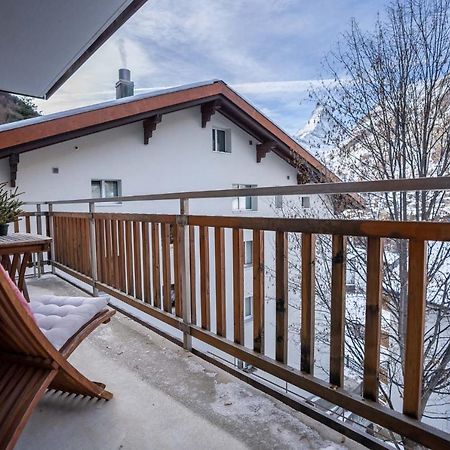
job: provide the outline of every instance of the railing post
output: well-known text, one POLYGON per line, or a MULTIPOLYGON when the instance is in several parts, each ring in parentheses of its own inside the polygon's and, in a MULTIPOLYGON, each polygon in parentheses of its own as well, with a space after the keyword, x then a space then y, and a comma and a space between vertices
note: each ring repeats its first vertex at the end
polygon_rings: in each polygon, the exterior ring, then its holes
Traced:
POLYGON ((51 238, 50 248, 50 252, 51 258, 50 257, 51 268, 52 274, 55 274, 55 267, 54 263, 55 259, 55 243, 54 239, 55 239, 54 233, 53 204, 49 202, 48 206, 49 224, 49 235, 51 238))
POLYGON ((95 208, 95 202, 89 202, 89 228, 90 250, 91 276, 93 284, 93 296, 98 296, 97 279, 97 260, 96 247, 95 224, 94 216, 95 208))
MULTIPOLYGON (((42 208, 40 203, 36 203, 36 229, 37 235, 42 235, 42 208)), ((37 256, 37 271, 38 277, 41 277, 42 273, 43 263, 43 258, 42 253, 38 253, 37 256)))
POLYGON ((183 345, 185 350, 192 351, 192 340, 189 329, 191 322, 191 311, 190 288, 190 280, 189 237, 189 227, 187 224, 187 216, 189 213, 189 199, 180 199, 180 215, 178 223, 180 234, 180 246, 179 263, 181 279, 182 315, 184 327, 183 328, 183 345))

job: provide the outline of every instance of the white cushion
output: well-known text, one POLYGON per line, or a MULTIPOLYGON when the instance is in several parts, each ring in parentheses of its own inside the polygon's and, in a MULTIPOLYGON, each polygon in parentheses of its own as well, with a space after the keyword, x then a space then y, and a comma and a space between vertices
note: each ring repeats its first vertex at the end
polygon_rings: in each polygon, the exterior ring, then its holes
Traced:
POLYGON ((30 307, 39 328, 56 349, 60 349, 72 336, 98 313, 106 308, 108 301, 108 297, 98 297, 94 298, 84 297, 72 297, 64 296, 45 295, 35 297, 30 300, 30 307))

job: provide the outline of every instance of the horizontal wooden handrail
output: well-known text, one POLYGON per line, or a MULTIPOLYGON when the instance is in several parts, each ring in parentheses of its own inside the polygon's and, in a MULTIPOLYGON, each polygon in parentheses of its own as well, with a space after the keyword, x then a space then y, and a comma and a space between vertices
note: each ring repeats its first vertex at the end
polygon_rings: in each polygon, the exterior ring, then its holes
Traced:
MULTIPOLYGON (((234 228, 319 234, 404 239, 419 239, 435 241, 450 241, 450 222, 388 221, 372 220, 320 219, 258 217, 220 216, 188 215, 184 216, 187 224, 191 226, 234 228)), ((114 213, 93 213, 95 219, 151 222, 171 224, 176 224, 178 215, 156 214, 114 213)), ((86 218, 90 217, 90 213, 66 212, 54 212, 52 216, 59 217, 86 218)))
MULTIPOLYGON (((316 194, 331 195, 385 192, 420 191, 437 191, 450 189, 450 177, 428 177, 422 178, 351 182, 331 183, 311 183, 299 185, 261 187, 241 189, 226 189, 199 191, 193 191, 125 196, 109 198, 92 198, 46 201, 35 201, 25 202, 29 205, 44 204, 76 204, 128 202, 191 199, 226 198, 240 196, 253 196, 298 195, 312 195, 316 194)), ((354 200, 362 204, 365 203, 361 197, 355 195, 354 200)))

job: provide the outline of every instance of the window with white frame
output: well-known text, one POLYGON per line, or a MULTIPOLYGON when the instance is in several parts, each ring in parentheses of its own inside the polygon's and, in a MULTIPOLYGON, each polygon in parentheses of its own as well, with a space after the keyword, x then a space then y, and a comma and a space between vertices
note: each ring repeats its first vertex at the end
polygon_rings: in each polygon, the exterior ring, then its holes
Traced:
POLYGON ((253 262, 253 241, 249 240, 244 242, 244 264, 247 265, 251 265, 253 262))
MULTIPOLYGON (((250 210, 257 211, 257 198, 252 196, 243 196, 241 197, 237 197, 233 199, 232 208, 235 211, 241 211, 250 210)), ((243 184, 234 184, 233 188, 238 189, 242 189, 253 188, 257 185, 243 184)))
POLYGON ((301 197, 301 203, 303 208, 310 208, 310 197, 301 197))
POLYGON ((227 129, 213 128, 212 131, 212 151, 220 153, 231 153, 231 130, 227 129))
POLYGON ((253 313, 253 297, 251 296, 246 296, 244 299, 244 318, 247 319, 251 318, 253 313))
POLYGON ((121 180, 91 180, 91 186, 92 198, 112 198, 121 196, 121 180))

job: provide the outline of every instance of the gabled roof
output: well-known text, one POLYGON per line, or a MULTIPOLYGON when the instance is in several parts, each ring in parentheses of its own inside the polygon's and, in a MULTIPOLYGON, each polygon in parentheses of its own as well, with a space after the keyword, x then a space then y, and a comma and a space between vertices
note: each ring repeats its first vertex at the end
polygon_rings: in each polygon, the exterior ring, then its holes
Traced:
POLYGON ((290 136, 221 80, 212 80, 133 96, 39 117, 0 126, 0 158, 2 158, 111 128, 138 121, 155 119, 166 113, 201 105, 202 113, 198 123, 203 126, 217 110, 262 143, 257 152, 256 158, 259 162, 268 151, 272 151, 298 169, 300 183, 306 180, 334 182, 340 182, 340 179, 290 136))
POLYGON ((67 140, 75 137, 137 121, 153 116, 215 101, 215 108, 243 128, 260 141, 273 142, 279 152, 286 157, 298 156, 320 172, 329 181, 340 181, 337 177, 285 132, 223 82, 218 80, 204 82, 156 91, 119 99, 3 125, 0 126, 0 158, 14 153, 32 150, 46 145, 67 140), (292 151, 295 155, 287 155, 292 151))

